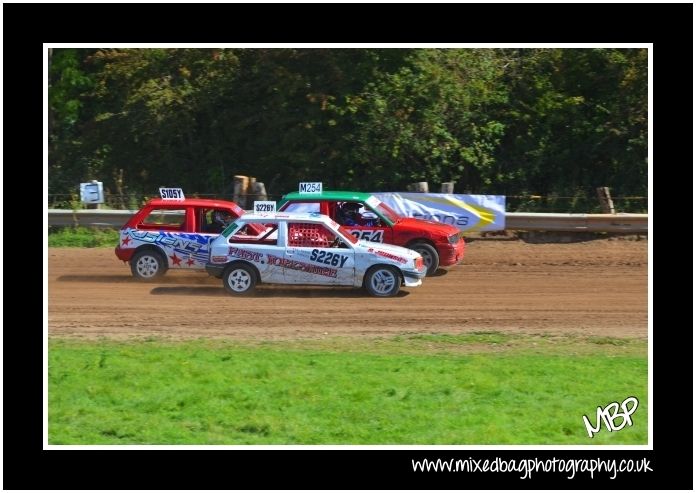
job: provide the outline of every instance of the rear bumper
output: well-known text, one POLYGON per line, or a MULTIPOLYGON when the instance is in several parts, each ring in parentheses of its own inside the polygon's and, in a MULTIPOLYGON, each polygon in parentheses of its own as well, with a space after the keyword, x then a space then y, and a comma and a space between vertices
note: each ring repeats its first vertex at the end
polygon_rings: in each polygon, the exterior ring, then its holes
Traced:
POLYGON ((440 257, 440 267, 446 267, 456 265, 463 259, 465 251, 465 242, 463 238, 460 238, 459 242, 454 245, 450 244, 442 245, 437 245, 437 249, 440 257))
POLYGON ((126 249, 124 249, 119 246, 118 245, 115 249, 115 253, 118 259, 127 262, 131 259, 135 250, 135 249, 130 248, 126 249))

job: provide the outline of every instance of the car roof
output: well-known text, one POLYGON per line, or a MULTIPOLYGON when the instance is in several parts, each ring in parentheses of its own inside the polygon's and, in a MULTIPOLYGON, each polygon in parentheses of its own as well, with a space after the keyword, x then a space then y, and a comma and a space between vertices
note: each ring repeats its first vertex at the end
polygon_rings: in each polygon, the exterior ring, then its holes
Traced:
POLYGON ((322 193, 316 194, 293 192, 286 194, 283 198, 284 201, 293 200, 302 200, 306 201, 319 200, 344 201, 366 201, 372 194, 363 192, 345 191, 323 191, 322 193))
POLYGON ((159 198, 155 198, 148 201, 144 206, 152 206, 169 207, 179 205, 183 206, 204 207, 227 208, 235 208, 239 207, 235 202, 215 199, 211 199, 189 198, 181 200, 167 200, 159 198))

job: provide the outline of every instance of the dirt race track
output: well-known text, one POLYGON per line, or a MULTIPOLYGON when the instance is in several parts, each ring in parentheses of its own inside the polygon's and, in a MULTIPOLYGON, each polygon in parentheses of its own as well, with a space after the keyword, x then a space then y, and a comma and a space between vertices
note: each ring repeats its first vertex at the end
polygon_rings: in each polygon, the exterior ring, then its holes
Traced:
POLYGON ((372 299, 364 291, 341 288, 287 286, 261 286, 254 297, 235 298, 226 294, 220 281, 202 272, 170 271, 155 284, 137 282, 131 276, 129 267, 117 260, 111 248, 89 249, 51 248, 48 254, 48 323, 50 336, 81 338, 141 338, 151 336, 167 339, 208 338, 275 339, 311 338, 342 335, 375 336, 403 333, 459 333, 463 331, 509 331, 531 333, 566 333, 646 338, 648 314, 648 241, 600 240, 570 244, 528 244, 521 241, 478 241, 470 242, 463 263, 426 280, 420 288, 403 288, 398 298, 372 299))

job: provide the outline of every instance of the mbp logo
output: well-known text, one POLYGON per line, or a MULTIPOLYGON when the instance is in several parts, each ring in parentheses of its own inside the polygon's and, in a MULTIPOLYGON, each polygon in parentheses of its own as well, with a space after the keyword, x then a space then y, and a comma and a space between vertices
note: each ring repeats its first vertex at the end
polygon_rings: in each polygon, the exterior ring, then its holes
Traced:
POLYGON ((628 396, 621 404, 614 402, 607 405, 604 409, 597 407, 596 414, 596 427, 593 427, 587 416, 583 415, 583 421, 590 438, 600 431, 603 421, 608 431, 618 431, 622 429, 627 425, 632 427, 633 423, 631 417, 640 403, 636 397, 628 396), (620 426, 615 424, 616 418, 621 418, 620 426), (619 412, 620 407, 623 412, 619 412))

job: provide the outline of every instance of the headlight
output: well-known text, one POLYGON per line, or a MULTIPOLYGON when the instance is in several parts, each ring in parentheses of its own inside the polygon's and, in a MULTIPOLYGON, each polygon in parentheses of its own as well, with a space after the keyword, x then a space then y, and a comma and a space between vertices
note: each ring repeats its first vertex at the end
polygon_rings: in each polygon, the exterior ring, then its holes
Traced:
POLYGON ((456 234, 454 234, 448 237, 449 243, 454 245, 458 243, 460 239, 460 234, 458 233, 456 234))

